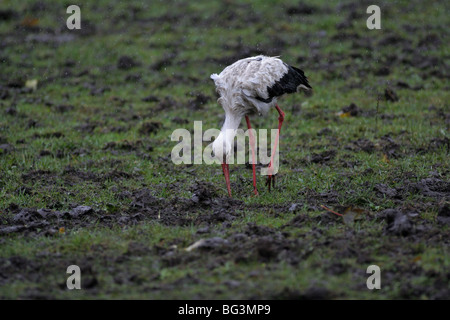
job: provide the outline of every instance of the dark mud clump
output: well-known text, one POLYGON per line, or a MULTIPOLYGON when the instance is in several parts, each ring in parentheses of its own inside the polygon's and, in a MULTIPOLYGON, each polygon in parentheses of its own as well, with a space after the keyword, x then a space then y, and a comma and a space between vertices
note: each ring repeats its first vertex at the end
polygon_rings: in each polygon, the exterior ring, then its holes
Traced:
POLYGON ((133 200, 130 207, 135 208, 145 209, 148 208, 156 208, 156 209, 160 208, 163 203, 163 200, 154 196, 151 191, 152 190, 146 189, 143 189, 136 191, 134 195, 133 196, 133 200))
POLYGON ((26 173, 23 173, 21 177, 24 182, 32 181, 33 183, 40 180, 48 180, 56 175, 52 172, 48 170, 32 170, 26 173))
POLYGON ((446 204, 442 206, 439 209, 437 217, 437 221, 442 224, 450 225, 450 205, 446 204))
POLYGON ((65 113, 73 110, 76 108, 72 105, 68 105, 60 104, 62 105, 57 105, 54 107, 53 108, 56 112, 61 113, 65 113))
POLYGON ((174 60, 176 57, 177 56, 176 53, 167 53, 169 54, 165 54, 165 56, 151 65, 151 69, 156 71, 160 71, 168 67, 173 64, 174 60))
POLYGON ((387 223, 385 230, 386 233, 405 237, 410 235, 415 232, 415 225, 411 219, 410 215, 408 213, 404 213, 398 210, 394 209, 386 209, 379 214, 379 217, 384 219, 387 223))
MULTIPOLYGON (((186 213, 190 211, 189 201, 185 199, 176 198, 172 200, 168 200, 157 197, 154 195, 152 190, 145 188, 134 192, 132 196, 132 200, 131 204, 127 210, 127 214, 121 217, 120 223, 124 224, 135 223, 144 220, 155 220, 160 222, 165 225, 176 225, 185 226, 193 222, 193 217, 191 217, 186 213)), ((192 208, 191 211, 195 211, 192 208)))
POLYGON ((53 236, 59 233, 64 233, 64 229, 68 227, 84 227, 95 224, 97 220, 102 214, 101 212, 95 212, 91 207, 85 206, 77 206, 70 210, 62 211, 56 211, 45 208, 40 209, 30 208, 20 208, 16 206, 13 206, 8 209, 11 217, 7 218, 8 226, 6 227, 0 227, 0 234, 22 233, 26 235, 33 236, 41 235, 48 236, 53 236))
POLYGON ((178 117, 173 117, 175 118, 171 119, 172 122, 179 125, 188 124, 190 120, 178 117))
POLYGON ((202 109, 204 105, 208 103, 211 99, 211 97, 203 94, 201 93, 194 93, 190 95, 192 95, 195 97, 194 98, 190 100, 189 99, 188 106, 189 108, 194 110, 198 110, 202 109))
POLYGON ((342 113, 347 114, 347 113, 351 116, 357 116, 362 114, 362 111, 356 104, 352 103, 350 105, 345 107, 342 109, 342 113))
MULTIPOLYGON (((5 100, 11 97, 11 95, 8 89, 0 87, 0 100, 5 100)), ((1 60, 0 62, 1 64, 1 60)))
POLYGON ((323 287, 317 287, 313 286, 302 292, 302 291, 289 288, 285 288, 280 292, 270 295, 270 299, 277 300, 327 300, 333 298, 333 293, 327 289, 323 287))
POLYGON ((389 234, 390 233, 401 236, 407 236, 413 233, 414 231, 414 227, 410 220, 408 216, 404 214, 398 214, 392 219, 388 219, 388 226, 386 230, 389 234))
POLYGON ((329 128, 324 128, 320 130, 319 130, 317 134, 319 136, 329 136, 334 132, 329 128))
POLYGON ((388 101, 395 102, 399 101, 399 98, 395 92, 392 88, 386 88, 384 94, 385 100, 388 101))
MULTIPOLYGON (((305 226, 305 225, 309 220, 308 216, 303 214, 298 214, 300 215, 297 215, 286 224, 282 227, 286 227, 290 226, 300 228, 305 226)), ((292 209, 292 206, 291 207, 292 209)))
POLYGON ((227 208, 222 207, 215 202, 210 202, 207 204, 211 203, 213 212, 207 212, 200 214, 195 220, 195 224, 199 225, 205 223, 209 225, 214 224, 222 223, 222 226, 228 227, 230 222, 236 219, 237 215, 233 207, 227 208))
POLYGON ((158 122, 150 121, 152 122, 144 122, 138 130, 139 134, 143 135, 156 134, 162 127, 162 123, 158 122))
POLYGON ((429 177, 421 180, 419 182, 410 184, 408 187, 409 190, 420 193, 425 196, 433 198, 437 198, 448 197, 450 196, 450 182, 442 180, 438 178, 433 177, 429 177))
POLYGON ((201 204, 207 205, 211 204, 212 200, 217 197, 217 191, 215 188, 215 186, 209 183, 205 182, 198 182, 192 186, 191 189, 192 195, 193 193, 191 200, 196 203, 201 204))
POLYGON ((418 42, 418 47, 437 47, 441 45, 442 43, 442 42, 439 36, 435 33, 432 33, 428 34, 418 42))
POLYGON ((256 250, 260 261, 264 262, 268 262, 276 258, 280 252, 278 244, 274 241, 272 237, 267 237, 267 236, 261 238, 257 240, 256 245, 256 250))
POLYGON ((15 19, 18 15, 19 14, 15 11, 10 9, 3 9, 1 10, 0 11, 0 21, 9 21, 15 19))
POLYGON ((44 150, 46 149, 42 150, 39 152, 39 156, 41 157, 48 156, 52 156, 52 153, 48 150, 44 150))
POLYGON ((141 101, 146 102, 159 102, 160 100, 157 96, 153 95, 150 95, 141 99, 143 100, 141 101))
POLYGON ((375 185, 374 190, 375 191, 376 191, 378 195, 382 197, 393 198, 397 196, 398 194, 397 190, 393 188, 388 187, 386 184, 380 184, 382 183, 375 185))
MULTIPOLYGON (((107 226, 118 225, 122 226, 131 225, 150 220, 157 221, 165 225, 177 225, 181 226, 207 224, 228 223, 236 218, 235 209, 242 206, 242 202, 235 200, 218 198, 212 185, 201 181, 193 186, 193 199, 175 198, 171 200, 160 198, 154 195, 153 191, 145 188, 130 192, 121 192, 117 194, 117 198, 131 200, 130 204, 120 208, 112 205, 107 205, 107 209, 103 210, 94 209, 87 205, 73 205, 70 209, 61 211, 44 208, 40 209, 30 208, 21 208, 14 205, 7 209, 8 214, 3 222, 0 222, 0 234, 20 233, 26 236, 34 236, 38 235, 53 236, 61 232, 61 228, 70 229, 91 227, 95 225, 107 226)), ((50 180, 55 176, 50 172, 27 173, 27 179, 41 178, 45 176, 50 180)), ((94 181, 98 180, 109 179, 99 175, 90 176, 90 173, 85 173, 87 178, 94 181)), ((66 174, 77 175, 74 179, 80 179, 79 175, 84 173, 70 169, 66 174)))
POLYGON ((357 140, 352 143, 358 148, 356 149, 364 151, 368 153, 372 153, 373 152, 375 148, 375 144, 371 141, 367 139, 361 138, 357 140))
POLYGON ((121 56, 118 61, 117 64, 117 68, 121 70, 128 70, 141 65, 141 64, 132 58, 128 56, 121 56))
POLYGON ((311 287, 304 292, 300 294, 299 299, 304 300, 328 300, 333 298, 333 293, 329 290, 323 287, 311 287))
POLYGON ((18 114, 17 109, 13 106, 10 107, 5 110, 5 112, 6 114, 12 116, 16 116, 18 114))
POLYGON ((404 43, 408 41, 408 40, 403 37, 396 34, 389 34, 387 35, 379 41, 378 40, 378 45, 381 46, 396 45, 400 43, 404 43))
POLYGON ((380 139, 379 144, 380 145, 383 152, 388 158, 399 158, 401 155, 400 150, 400 146, 393 138, 388 135, 385 135, 380 139))
POLYGON ((195 219, 195 224, 198 225, 206 224, 208 225, 221 223, 223 227, 229 227, 231 221, 235 220, 238 216, 237 209, 242 209, 244 205, 243 205, 242 201, 226 197, 219 197, 220 192, 216 188, 215 186, 207 182, 200 181, 196 181, 191 187, 192 196, 190 200, 185 203, 184 208, 186 210, 198 212, 198 216, 195 219))
POLYGON ((245 233, 249 236, 261 236, 272 235, 276 233, 276 230, 270 227, 265 226, 256 224, 251 222, 252 223, 248 223, 247 226, 245 233))
POLYGON ((446 148, 448 154, 449 152, 450 154, 450 139, 446 137, 442 138, 432 138, 429 142, 426 150, 429 152, 432 151, 438 150, 441 148, 446 148))
MULTIPOLYGON (((323 210, 319 205, 326 204, 336 204, 338 201, 340 195, 337 191, 332 189, 319 193, 311 189, 307 188, 300 191, 299 195, 306 200, 310 207, 309 210, 323 210)), ((335 215, 330 213, 331 216, 338 217, 335 215)))
POLYGON ((95 129, 99 126, 99 123, 95 122, 88 121, 88 122, 81 124, 77 125, 75 129, 78 131, 85 133, 93 133, 95 129))
MULTIPOLYGON (((136 151, 145 146, 142 140, 130 141, 126 140, 118 142, 112 141, 111 141, 105 144, 105 145, 102 150, 115 150, 132 151, 136 151)), ((150 146, 146 146, 147 151, 151 151, 154 149, 150 146)))
POLYGON ((337 154, 336 150, 328 150, 318 154, 317 153, 313 153, 310 157, 310 162, 314 163, 318 163, 322 164, 328 162, 333 159, 336 155, 337 154))
POLYGON ((76 208, 72 209, 69 213, 72 218, 78 218, 85 215, 90 214, 94 211, 93 210, 91 207, 87 206, 77 206, 76 208))
POLYGON ((319 11, 317 7, 306 4, 307 3, 300 2, 297 6, 293 6, 288 8, 286 11, 287 15, 291 16, 292 15, 310 15, 318 13, 318 11, 319 11))
POLYGON ((382 66, 373 72, 377 76, 386 76, 390 74, 391 72, 389 66, 382 66))
MULTIPOLYGON (((37 139, 40 138, 46 139, 55 138, 59 138, 64 137, 64 134, 62 132, 56 131, 54 132, 47 132, 42 134, 36 133, 32 136, 37 139)), ((29 126, 36 126, 36 123, 30 122, 29 121, 29 126)))
POLYGON ((10 153, 14 150, 14 147, 10 144, 0 144, 0 155, 2 155, 10 153))
POLYGON ((164 111, 174 109, 178 107, 179 105, 176 100, 169 96, 166 96, 162 99, 161 99, 154 110, 156 112, 164 111))

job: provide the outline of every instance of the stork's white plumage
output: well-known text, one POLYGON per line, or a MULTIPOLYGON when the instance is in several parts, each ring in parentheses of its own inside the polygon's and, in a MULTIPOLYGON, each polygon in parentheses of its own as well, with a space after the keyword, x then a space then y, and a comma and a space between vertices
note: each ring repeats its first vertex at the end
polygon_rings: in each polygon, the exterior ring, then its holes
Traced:
MULTIPOLYGON (((226 181, 228 192, 231 198, 231 191, 229 177, 228 158, 233 147, 234 138, 242 118, 246 116, 247 126, 251 129, 248 115, 257 114, 266 115, 271 108, 275 107, 280 114, 279 121, 278 134, 281 128, 284 118, 284 112, 277 106, 277 98, 287 93, 294 93, 301 89, 310 90, 311 88, 302 70, 288 65, 277 57, 268 57, 263 55, 239 60, 226 68, 218 75, 212 73, 211 78, 215 83, 217 92, 220 96, 218 100, 225 112, 225 121, 220 133, 213 144, 213 152, 219 159, 223 159, 222 166, 226 181)), ((252 136, 250 134, 250 144, 252 148, 254 193, 257 195, 255 166, 252 136)), ((272 181, 274 185, 274 177, 269 173, 268 180, 269 192, 272 181)), ((272 156, 279 140, 277 135, 272 156)), ((269 169, 270 170, 273 161, 273 157, 269 169)))

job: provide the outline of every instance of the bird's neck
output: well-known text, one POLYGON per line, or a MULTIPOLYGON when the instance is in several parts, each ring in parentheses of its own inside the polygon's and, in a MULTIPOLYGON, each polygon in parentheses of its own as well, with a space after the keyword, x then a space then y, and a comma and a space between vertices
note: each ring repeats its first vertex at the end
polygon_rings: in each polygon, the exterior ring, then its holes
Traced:
POLYGON ((237 115, 230 113, 226 113, 225 117, 225 121, 222 127, 221 131, 225 133, 227 131, 231 131, 235 132, 237 128, 238 128, 242 118, 242 116, 237 115))
POLYGON ((225 121, 223 125, 220 133, 215 140, 212 147, 215 155, 222 163, 227 163, 227 160, 232 150, 233 146, 233 141, 236 134, 236 129, 239 127, 240 121, 242 117, 237 116, 233 114, 226 112, 225 121))

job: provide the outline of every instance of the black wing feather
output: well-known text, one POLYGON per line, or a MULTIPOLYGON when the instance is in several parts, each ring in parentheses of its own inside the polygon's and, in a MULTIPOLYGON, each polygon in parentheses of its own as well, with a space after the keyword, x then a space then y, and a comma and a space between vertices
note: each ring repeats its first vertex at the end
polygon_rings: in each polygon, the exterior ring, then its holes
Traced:
POLYGON ((303 85, 311 90, 311 87, 308 82, 307 78, 302 70, 298 68, 285 64, 289 71, 279 80, 275 82, 275 84, 270 87, 267 87, 267 91, 270 98, 265 99, 260 97, 255 98, 266 103, 270 103, 274 97, 277 97, 287 93, 296 93, 298 86, 303 85))

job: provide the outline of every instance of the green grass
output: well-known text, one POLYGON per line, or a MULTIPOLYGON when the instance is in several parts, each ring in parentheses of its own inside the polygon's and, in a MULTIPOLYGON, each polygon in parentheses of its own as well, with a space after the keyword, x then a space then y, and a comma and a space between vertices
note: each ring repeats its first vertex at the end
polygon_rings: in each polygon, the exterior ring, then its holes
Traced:
MULTIPOLYGON (((337 29, 336 25, 346 20, 349 10, 329 1, 314 1, 315 14, 287 16, 286 9, 298 5, 298 1, 156 2, 84 1, 82 5, 82 27, 95 26, 95 34, 87 35, 65 30, 66 8, 60 1, 44 1, 45 11, 33 10, 34 1, 3 1, 1 7, 16 10, 17 16, 8 21, 0 21, 0 58, 8 59, 0 64, 0 86, 6 86, 13 81, 38 80, 37 91, 31 92, 9 89, 13 95, 0 101, 0 137, 15 148, 12 152, 0 151, 0 228, 11 224, 11 205, 28 208, 47 208, 64 211, 82 204, 111 215, 129 215, 131 199, 117 197, 122 190, 134 193, 144 188, 166 200, 192 198, 192 186, 199 180, 217 188, 218 198, 227 195, 220 165, 173 165, 168 158, 175 143, 170 140, 171 131, 181 127, 193 131, 193 120, 203 120, 203 129, 220 128, 223 118, 209 75, 225 68, 216 59, 232 56, 245 48, 262 50, 304 70, 314 90, 313 96, 289 95, 278 101, 287 114, 280 139, 280 167, 276 190, 270 193, 264 188, 265 177, 258 176, 259 197, 252 197, 252 172, 243 165, 230 165, 233 196, 242 202, 233 221, 211 223, 208 235, 196 233, 208 223, 195 224, 196 217, 214 213, 213 207, 200 207, 184 213, 193 222, 187 226, 166 225, 148 215, 136 225, 103 224, 82 227, 61 221, 52 228, 66 227, 65 233, 0 235, 0 298, 9 299, 45 297, 70 299, 113 298, 302 298, 309 288, 325 288, 333 299, 431 298, 449 293, 438 285, 449 269, 448 226, 436 223, 438 209, 449 202, 448 194, 436 200, 413 190, 398 199, 379 196, 373 186, 382 183, 396 189, 434 175, 449 184, 448 144, 432 147, 433 139, 449 139, 448 120, 450 95, 445 77, 449 57, 447 3, 441 0, 425 5, 418 1, 380 2, 383 30, 367 30, 365 5, 355 5, 357 16, 351 28, 337 29), (260 236, 242 241, 243 260, 236 259, 236 251, 183 251, 200 238, 225 237, 246 232, 249 222, 268 227, 287 241, 301 241, 290 249, 299 257, 296 264, 281 255, 263 262, 255 247, 260 236), (431 224, 438 235, 402 237, 385 234, 385 222, 374 218, 382 209, 397 208, 418 212, 420 223, 431 224), (352 206, 365 210, 365 216, 351 225, 323 222, 321 204, 334 208, 352 206), (70 291, 64 288, 69 264, 78 264, 99 282, 93 289, 70 291), (63 43, 26 42, 28 35, 43 33, 47 30, 76 35, 74 40, 63 43), (371 264, 381 265, 383 290, 373 292, 365 288, 366 269, 371 264), (336 157, 325 163, 310 163, 311 154, 336 149, 336 157), (337 113, 352 102, 368 114, 341 118, 337 113), (126 54, 141 64, 127 71, 117 68, 118 59, 126 54), (377 113, 377 95, 383 96, 386 87, 392 87, 400 99, 396 103, 381 99, 377 113), (163 125, 155 134, 140 134, 143 123, 157 121, 163 125), (390 136, 398 146, 394 157, 385 153, 383 136, 390 136), (199 108, 189 108, 192 97, 199 92, 211 99, 199 108), (357 139, 367 139, 375 144, 370 153, 353 147, 357 139), (20 30, 26 16, 39 19, 36 31, 20 30), (406 38, 405 43, 379 45, 380 41, 393 34, 406 38), (101 178, 87 179, 64 173, 68 167, 101 178), (171 53, 170 64, 156 71, 152 66, 171 53), (299 214, 308 218, 301 226, 285 226, 299 214), (418 47, 427 36, 437 36, 441 43, 418 47), (316 194, 337 191, 337 199, 328 202, 316 194), (391 74, 377 77, 373 72, 388 64, 391 74), (435 56, 439 64, 421 67, 421 61, 435 56), (119 179, 106 176, 114 170, 128 175, 119 179), (344 267, 343 273, 329 271, 336 262, 344 267), (25 175, 41 170, 49 172, 30 179, 25 175), (148 95, 157 96, 161 102, 143 102, 148 95), (412 87, 421 86, 419 90, 398 87, 399 80, 412 87), (58 105, 73 106, 66 112, 57 112, 58 105), (17 257, 27 259, 23 266, 13 264, 17 257), (187 125, 172 122, 175 117, 188 120, 187 125), (293 203, 300 204, 295 212, 288 211, 293 203), (328 135, 317 134, 324 128, 331 129, 328 135), (129 76, 140 75, 140 81, 131 81, 129 76), (6 110, 13 106, 18 113, 8 114, 6 110), (50 156, 40 156, 42 150, 50 151, 50 156), (317 199, 317 206, 310 206, 311 198, 317 199), (172 100, 160 108, 166 96, 172 100), (69 77, 62 76, 63 70, 70 71, 69 77), (104 93, 90 93, 106 87, 104 93), (172 252, 165 257, 161 250, 172 252)), ((252 117, 253 128, 276 128, 276 112, 271 112, 266 118, 252 117)))

